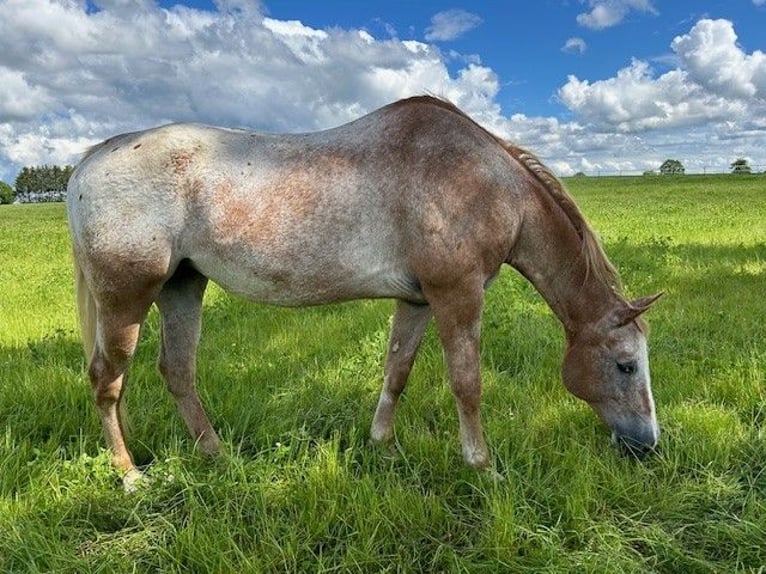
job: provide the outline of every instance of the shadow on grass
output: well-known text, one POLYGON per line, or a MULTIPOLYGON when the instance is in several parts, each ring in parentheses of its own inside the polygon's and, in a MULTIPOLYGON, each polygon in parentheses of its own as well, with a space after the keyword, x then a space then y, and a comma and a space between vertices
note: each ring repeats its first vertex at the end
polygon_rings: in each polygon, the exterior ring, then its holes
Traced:
POLYGON ((701 333, 719 338, 726 346, 749 336, 762 327, 766 314, 766 306, 763 295, 766 284, 766 244, 750 246, 712 246, 692 244, 674 244, 668 239, 660 239, 649 243, 637 245, 623 241, 607 246, 614 260, 619 263, 630 292, 665 290, 666 295, 651 311, 649 317, 652 323, 658 323, 657 336, 664 330, 685 335, 690 344, 701 333), (715 333, 705 333, 709 327, 715 327, 715 333))
POLYGON ((73 332, 58 330, 37 340, 29 340, 23 347, 0 346, 0 370, 2 381, 0 388, 0 412, 5 426, 13 432, 30 440, 43 443, 55 437, 62 441, 68 440, 71 435, 78 436, 79 420, 84 408, 83 394, 90 400, 85 383, 80 386, 83 367, 82 347, 73 332))
MULTIPOLYGON (((198 357, 198 390, 214 425, 237 451, 254 457, 296 437, 324 440, 338 435, 350 441, 365 441, 382 383, 386 346, 393 303, 389 301, 363 301, 302 309, 286 309, 258 305, 217 292, 207 301, 203 315, 203 332, 198 357)), ((93 456, 103 447, 100 425, 87 380, 81 345, 76 333, 59 331, 20 347, 0 347, 0 361, 11 384, 0 390, 0 404, 12 441, 24 441, 30 462, 40 451, 55 452, 60 444, 64 458, 76 458, 84 449, 93 456)), ((149 464, 180 440, 191 453, 192 441, 155 366, 159 332, 157 312, 153 310, 146 322, 129 374, 125 399, 129 425, 129 446, 139 465, 149 464)), ((425 338, 415 369, 428 378, 428 386, 416 390, 418 405, 434 405, 418 411, 425 431, 440 435, 450 431, 457 446, 457 427, 438 413, 448 409, 451 420, 455 409, 446 384, 441 349, 432 327, 425 338)), ((504 322, 487 324, 487 338, 505 337, 510 332, 523 333, 539 310, 517 315, 503 313, 504 322)), ((492 364, 502 371, 513 371, 514 356, 496 353, 492 364)))
MULTIPOLYGON (((384 301, 360 302, 296 310, 257 305, 221 294, 204 308, 203 335, 198 357, 198 388, 215 427, 241 451, 256 454, 297 433, 323 439, 336 433, 353 434, 357 427, 369 424, 380 385, 391 304, 384 301)), ((15 466, 31 464, 40 456, 57 452, 65 458, 76 458, 84 448, 94 455, 103 447, 100 424, 87 380, 82 347, 76 332, 57 331, 19 346, 0 346, 0 412, 7 443, 15 448, 15 466)), ((138 464, 149 464, 169 445, 184 441, 190 453, 193 445, 174 402, 156 368, 159 329, 157 313, 153 310, 146 322, 129 372, 125 398, 129 427, 129 444, 138 464)))

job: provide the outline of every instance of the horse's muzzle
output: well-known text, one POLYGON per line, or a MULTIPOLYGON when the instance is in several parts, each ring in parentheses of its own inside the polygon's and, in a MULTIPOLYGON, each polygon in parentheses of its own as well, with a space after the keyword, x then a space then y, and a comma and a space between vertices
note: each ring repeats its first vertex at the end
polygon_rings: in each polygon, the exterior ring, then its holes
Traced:
POLYGON ((612 443, 617 446, 623 455, 640 460, 647 456, 648 454, 656 452, 659 432, 656 428, 649 431, 636 433, 621 433, 616 430, 612 431, 612 443))

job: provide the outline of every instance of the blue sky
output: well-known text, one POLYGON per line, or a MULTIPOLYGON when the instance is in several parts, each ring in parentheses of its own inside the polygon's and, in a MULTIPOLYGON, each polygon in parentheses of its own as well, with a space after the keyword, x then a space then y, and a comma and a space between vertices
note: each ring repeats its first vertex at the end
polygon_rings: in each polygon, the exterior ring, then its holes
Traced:
MULTIPOLYGON (((724 18, 734 23, 740 43, 746 51, 766 50, 766 3, 759 7, 750 0, 727 0, 714 2, 682 0, 647 2, 648 10, 628 9, 620 21, 608 27, 594 28, 579 24, 576 18, 593 10, 587 2, 553 0, 475 1, 439 2, 435 1, 375 0, 359 1, 348 0, 331 2, 266 2, 265 11, 270 17, 286 20, 299 20, 305 25, 321 29, 336 27, 347 29, 365 29, 379 39, 395 34, 399 39, 425 41, 433 15, 450 10, 462 10, 479 18, 478 24, 452 39, 433 42, 448 56, 451 50, 465 56, 475 56, 498 74, 502 88, 498 98, 505 114, 521 112, 530 115, 564 114, 566 110, 555 101, 556 90, 573 74, 583 79, 600 80, 611 77, 635 58, 650 61, 658 72, 667 70, 672 64, 671 42, 674 37, 686 33, 697 20, 724 18), (585 41, 585 52, 561 50, 572 37, 585 41)), ((214 7, 214 2, 198 1, 185 4, 207 9, 214 7)), ((451 62, 450 69, 456 72, 460 63, 451 62)))
POLYGON ((766 0, 550 0, 501 2, 370 0, 365 1, 149 0, 0 0, 0 179, 12 182, 21 166, 45 163, 73 163, 86 147, 116 133, 174 121, 195 121, 273 131, 305 131, 335 126, 401 97, 429 92, 449 98, 487 128, 536 152, 558 173, 642 173, 670 157, 680 159, 690 171, 721 171, 739 156, 766 170, 766 0))

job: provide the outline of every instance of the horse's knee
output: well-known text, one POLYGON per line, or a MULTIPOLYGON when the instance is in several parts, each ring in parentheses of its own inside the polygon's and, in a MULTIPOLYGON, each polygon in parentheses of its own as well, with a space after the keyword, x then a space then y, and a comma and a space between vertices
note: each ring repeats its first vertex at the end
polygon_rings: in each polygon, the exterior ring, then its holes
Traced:
POLYGON ((99 406, 118 402, 122 392, 123 376, 132 357, 138 337, 139 325, 130 325, 120 328, 115 328, 106 321, 100 325, 104 335, 97 343, 88 368, 88 374, 96 401, 99 406))
POLYGON ((94 398, 97 406, 104 407, 118 402, 120 398, 122 390, 122 375, 121 370, 117 365, 110 361, 97 351, 94 355, 88 370, 89 377, 94 398))

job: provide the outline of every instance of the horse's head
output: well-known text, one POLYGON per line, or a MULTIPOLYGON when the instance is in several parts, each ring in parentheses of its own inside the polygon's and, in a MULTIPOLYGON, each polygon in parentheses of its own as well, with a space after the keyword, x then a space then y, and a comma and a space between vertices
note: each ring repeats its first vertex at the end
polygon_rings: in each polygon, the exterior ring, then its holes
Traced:
POLYGON ((576 396, 587 402, 612 431, 612 437, 626 452, 639 457, 654 448, 658 440, 659 431, 651 389, 645 326, 640 317, 660 295, 656 295, 628 303, 622 302, 594 324, 589 325, 569 336, 562 374, 565 385, 576 396))

